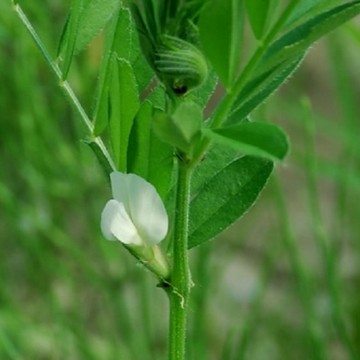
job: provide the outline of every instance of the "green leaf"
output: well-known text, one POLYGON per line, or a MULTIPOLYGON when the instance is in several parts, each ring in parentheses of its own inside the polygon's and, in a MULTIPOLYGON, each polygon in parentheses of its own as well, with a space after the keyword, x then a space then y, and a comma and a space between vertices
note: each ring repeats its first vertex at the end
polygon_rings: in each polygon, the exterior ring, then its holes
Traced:
POLYGON ((200 87, 195 89, 192 91, 187 95, 190 99, 203 108, 205 108, 208 103, 208 102, 215 90, 218 83, 218 77, 214 70, 211 70, 209 73, 207 78, 205 82, 200 87))
POLYGON ((315 16, 322 12, 326 11, 335 6, 339 5, 344 1, 340 0, 316 0, 318 1, 310 0, 301 0, 298 4, 286 23, 287 26, 292 25, 300 21, 303 22, 310 18, 315 16))
POLYGON ((258 156, 273 160, 283 160, 288 151, 288 142, 286 134, 278 127, 272 124, 263 122, 244 122, 234 126, 212 130, 204 128, 203 133, 208 137, 216 142, 225 146, 231 147, 244 154, 258 156))
POLYGON ((99 136, 107 127, 109 119, 109 90, 111 79, 111 55, 117 53, 118 57, 131 61, 131 52, 133 43, 134 33, 131 21, 131 16, 129 10, 122 7, 119 11, 118 16, 114 20, 105 37, 105 48, 99 75, 97 95, 94 113, 94 135, 99 136))
POLYGON ((84 6, 85 0, 74 0, 72 4, 71 10, 67 20, 61 37, 59 46, 58 55, 62 60, 61 65, 62 74, 62 78, 64 81, 67 77, 75 50, 75 47, 79 29, 79 25, 81 16, 84 6))
POLYGON ((173 166, 173 148, 158 139, 152 128, 152 118, 153 106, 149 101, 145 101, 140 108, 134 122, 129 140, 127 164, 127 172, 134 173, 142 177, 147 180, 155 186, 162 199, 165 200, 169 190, 173 166))
POLYGON ((106 176, 106 180, 107 178, 110 182, 110 175, 113 170, 113 169, 107 158, 105 157, 104 153, 97 143, 92 140, 88 140, 90 141, 84 141, 91 149, 95 155, 98 161, 106 176))
POLYGON ((166 94, 163 87, 160 85, 154 85, 155 87, 151 89, 151 92, 147 95, 146 100, 150 101, 153 106, 153 108, 161 109, 161 110, 165 109, 166 105, 166 94))
POLYGON ((127 166, 127 157, 128 141, 132 125, 136 114, 139 108, 139 103, 137 87, 135 76, 132 68, 129 62, 124 59, 118 59, 115 53, 112 57, 111 66, 111 80, 109 92, 110 112, 110 136, 116 165, 120 171, 126 172, 127 166))
POLYGON ((209 0, 207 5, 201 12, 199 23, 200 38, 205 55, 207 56, 220 78, 227 88, 231 87, 237 75, 237 71, 239 66, 240 53, 244 23, 243 18, 243 0, 209 0))
POLYGON ((128 8, 119 8, 118 16, 114 18, 111 25, 105 35, 105 48, 100 71, 96 101, 94 108, 94 135, 99 136, 106 128, 109 122, 109 110, 108 103, 111 78, 110 70, 111 54, 117 53, 119 57, 129 61, 132 65, 138 86, 139 91, 143 91, 150 81, 153 76, 153 72, 146 61, 141 52, 140 47, 130 12, 128 8))
POLYGON ((208 182, 217 174, 220 172, 229 164, 243 156, 244 155, 240 153, 231 148, 225 147, 218 144, 214 143, 206 154, 206 155, 202 162, 195 168, 192 176, 191 187, 191 191, 192 197, 208 182))
POLYGON ((202 110, 198 105, 191 101, 185 101, 180 104, 171 115, 159 110, 154 112, 154 130, 161 140, 169 144, 190 155, 196 141, 200 136, 200 131, 202 124, 202 110))
POLYGON ((90 0, 87 5, 82 12, 78 27, 79 29, 76 40, 75 49, 75 55, 88 46, 92 39, 102 30, 103 30, 112 17, 117 12, 120 7, 120 0, 90 0))
POLYGON ((239 123, 276 91, 296 70, 304 59, 305 52, 296 58, 288 61, 285 61, 279 65, 277 65, 272 68, 261 73, 261 68, 253 73, 257 75, 251 79, 246 84, 235 100, 230 117, 226 122, 227 125, 231 125, 239 123))
POLYGON ((360 1, 354 1, 336 7, 320 14, 300 25, 287 33, 274 42, 269 48, 262 59, 261 64, 264 67, 270 68, 282 62, 296 57, 306 50, 315 42, 323 36, 345 23, 360 13, 360 1))
POLYGON ((262 39, 266 28, 270 7, 272 0, 245 0, 248 15, 251 26, 254 34, 257 39, 262 39))
POLYGON ((245 156, 229 163, 204 184, 194 195, 190 204, 189 231, 189 249, 199 245, 213 238, 227 228, 243 215, 256 201, 260 193, 264 187, 273 169, 273 162, 259 158, 249 156, 245 156))

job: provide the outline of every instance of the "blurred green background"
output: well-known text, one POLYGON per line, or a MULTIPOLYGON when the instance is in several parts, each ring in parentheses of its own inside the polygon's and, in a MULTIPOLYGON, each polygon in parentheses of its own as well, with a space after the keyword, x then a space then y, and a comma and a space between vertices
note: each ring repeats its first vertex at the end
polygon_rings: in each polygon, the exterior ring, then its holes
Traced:
MULTIPOLYGON (((360 26, 354 21, 317 44, 295 76, 254 115, 254 119, 271 121, 283 126, 289 134, 292 145, 291 155, 280 165, 259 201, 244 218, 215 241, 192 252, 193 279, 196 285, 190 312, 189 359, 260 360, 295 359, 360 359, 360 124, 359 120, 360 80, 360 26)), ((166 359, 167 305, 163 291, 155 287, 157 281, 143 271, 119 244, 105 241, 99 230, 100 213, 110 194, 106 180, 91 152, 81 140, 86 139, 86 132, 66 101, 36 47, 6 0, 0 6, 0 359, 52 359, 166 359)), ((70 1, 52 0, 24 2, 23 6, 50 51, 54 55, 70 1)), ((100 36, 77 60, 71 72, 71 82, 86 109, 90 109, 100 58, 101 40, 100 36)))

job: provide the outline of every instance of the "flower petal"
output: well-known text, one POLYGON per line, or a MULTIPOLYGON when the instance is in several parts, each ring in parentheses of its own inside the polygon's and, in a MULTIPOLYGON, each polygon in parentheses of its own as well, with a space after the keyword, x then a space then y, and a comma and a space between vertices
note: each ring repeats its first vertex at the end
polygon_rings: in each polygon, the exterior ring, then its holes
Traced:
POLYGON ((112 172, 111 177, 113 195, 116 200, 123 202, 126 209, 141 236, 148 241, 150 245, 156 244, 163 240, 167 233, 168 229, 168 217, 162 201, 154 186, 142 178, 134 174, 124 174, 117 172, 112 172))
POLYGON ((128 201, 127 176, 129 175, 117 171, 113 171, 110 175, 112 192, 113 196, 114 199, 124 204, 125 208, 129 212, 128 201))
POLYGON ((106 204, 101 216, 101 229, 105 237, 109 240, 118 240, 125 244, 138 245, 143 245, 143 242, 135 226, 127 213, 123 203, 121 203, 116 200, 110 200, 106 204))
POLYGON ((130 215, 135 225, 141 234, 153 245, 163 240, 167 233, 168 229, 168 217, 163 203, 154 186, 137 175, 129 174, 127 178, 128 183, 129 199, 130 215))

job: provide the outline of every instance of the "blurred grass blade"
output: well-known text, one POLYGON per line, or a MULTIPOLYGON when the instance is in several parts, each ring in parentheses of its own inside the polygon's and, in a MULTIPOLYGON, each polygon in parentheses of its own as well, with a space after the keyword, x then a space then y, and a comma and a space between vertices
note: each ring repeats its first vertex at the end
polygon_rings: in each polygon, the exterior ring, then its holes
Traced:
POLYGON ((117 58, 117 54, 113 54, 111 61, 111 81, 109 90, 110 114, 110 136, 116 165, 119 170, 125 172, 127 168, 127 153, 128 141, 132 125, 136 114, 139 108, 139 101, 136 81, 134 73, 130 63, 126 59, 117 58))
POLYGON ((169 190, 173 164, 173 148, 158 139, 153 130, 152 125, 152 120, 153 106, 149 101, 145 101, 140 108, 131 130, 129 141, 127 157, 127 172, 134 173, 142 177, 147 180, 155 186, 162 199, 165 200, 169 190))
POLYGON ((244 122, 237 125, 229 127, 214 130, 206 129, 203 130, 204 135, 216 142, 225 146, 231 147, 244 154, 262 157, 272 160, 283 160, 287 153, 289 147, 286 134, 278 127, 272 124, 263 122, 244 122))
POLYGON ((254 34, 257 39, 262 39, 266 28, 269 12, 271 6, 272 0, 245 0, 246 7, 249 20, 252 29, 254 34))
POLYGON ((292 59, 298 56, 305 51, 315 42, 328 33, 347 22, 360 13, 360 1, 353 1, 336 7, 328 11, 322 13, 309 20, 290 31, 277 40, 269 47, 261 61, 261 68, 270 68, 286 60, 292 59))
POLYGON ((79 30, 79 25, 81 16, 84 6, 85 0, 72 0, 72 7, 64 28, 63 32, 61 36, 58 55, 62 59, 61 66, 62 74, 62 78, 64 81, 67 77, 71 64, 73 57, 79 30))
POLYGON ((203 49, 223 83, 228 89, 236 78, 239 63, 242 38, 244 21, 243 10, 243 0, 208 0, 208 4, 204 8, 201 13, 199 24, 200 37, 203 49))
POLYGON ((189 248, 197 246, 213 238, 232 224, 243 215, 254 204, 265 185, 273 169, 273 162, 255 157, 249 156, 245 156, 228 164, 202 186, 194 196, 190 204, 189 233, 189 248))

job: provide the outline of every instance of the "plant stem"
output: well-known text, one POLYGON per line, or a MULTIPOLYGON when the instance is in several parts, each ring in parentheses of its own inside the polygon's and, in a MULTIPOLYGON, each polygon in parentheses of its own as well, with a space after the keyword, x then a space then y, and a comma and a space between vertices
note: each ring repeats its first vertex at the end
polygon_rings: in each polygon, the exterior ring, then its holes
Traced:
POLYGON ((173 251, 173 267, 170 284, 172 285, 168 289, 168 293, 170 305, 170 315, 169 324, 170 328, 169 349, 169 360, 185 360, 185 354, 186 332, 187 314, 191 283, 190 272, 188 258, 188 226, 190 193, 191 169, 186 163, 179 161, 175 210, 174 234, 173 251))
MULTIPOLYGON (((209 123, 209 128, 214 129, 218 128, 223 124, 230 112, 235 100, 242 89, 253 73, 262 57, 270 45, 279 33, 300 0, 292 0, 285 9, 282 14, 252 56, 228 93, 221 103, 219 105, 215 114, 209 123)), ((196 155, 192 161, 192 164, 197 164, 202 159, 210 144, 211 140, 205 137, 200 145, 196 155)))
POLYGON ((18 3, 13 2, 13 7, 19 18, 22 22, 28 31, 42 54, 50 68, 59 81, 59 85, 68 99, 80 116, 82 121, 89 131, 91 135, 91 140, 98 145, 99 148, 107 160, 112 169, 115 170, 115 166, 111 157, 107 150, 105 145, 100 137, 93 137, 93 133, 94 127, 92 123, 77 97, 71 87, 67 80, 63 80, 63 75, 61 70, 57 64, 52 58, 47 49, 34 28, 18 3))

